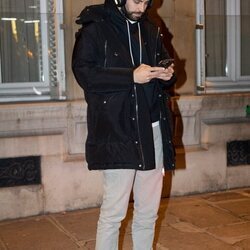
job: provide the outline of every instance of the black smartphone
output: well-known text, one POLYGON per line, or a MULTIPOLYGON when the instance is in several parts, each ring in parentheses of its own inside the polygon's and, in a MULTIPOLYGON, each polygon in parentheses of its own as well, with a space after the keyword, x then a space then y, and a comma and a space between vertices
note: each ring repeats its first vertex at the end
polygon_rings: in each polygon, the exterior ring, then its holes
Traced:
POLYGON ((168 59, 164 59, 160 61, 159 60, 158 66, 161 67, 167 68, 172 64, 174 63, 174 59, 172 58, 166 58, 168 59))

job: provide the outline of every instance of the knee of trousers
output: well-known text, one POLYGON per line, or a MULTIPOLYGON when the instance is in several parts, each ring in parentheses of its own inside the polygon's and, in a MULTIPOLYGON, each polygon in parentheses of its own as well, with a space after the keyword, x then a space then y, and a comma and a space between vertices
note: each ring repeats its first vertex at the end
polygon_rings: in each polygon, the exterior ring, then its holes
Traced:
POLYGON ((133 221, 135 224, 150 225, 155 223, 158 218, 158 215, 157 214, 151 215, 144 216, 146 215, 144 215, 142 216, 138 214, 136 215, 134 215, 133 221))
POLYGON ((110 224, 119 223, 126 217, 126 211, 117 211, 117 214, 116 212, 111 210, 112 211, 109 211, 101 212, 99 218, 99 222, 102 223, 106 223, 110 224))

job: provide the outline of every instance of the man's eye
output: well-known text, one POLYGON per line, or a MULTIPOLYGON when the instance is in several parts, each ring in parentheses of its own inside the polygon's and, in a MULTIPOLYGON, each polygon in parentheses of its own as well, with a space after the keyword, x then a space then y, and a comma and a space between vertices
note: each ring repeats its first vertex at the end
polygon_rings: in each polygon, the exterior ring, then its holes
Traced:
MULTIPOLYGON (((144 0, 134 0, 135 5, 136 4, 143 3, 143 1, 144 0)), ((149 2, 150 1, 145 1, 144 3, 147 5, 149 2)))

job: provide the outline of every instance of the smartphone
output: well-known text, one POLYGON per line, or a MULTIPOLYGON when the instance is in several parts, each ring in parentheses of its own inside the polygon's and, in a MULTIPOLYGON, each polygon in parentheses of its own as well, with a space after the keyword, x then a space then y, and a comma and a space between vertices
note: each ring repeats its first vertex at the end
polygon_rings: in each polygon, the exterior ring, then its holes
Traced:
POLYGON ((159 62, 158 65, 160 67, 168 68, 170 65, 174 63, 174 59, 172 58, 166 58, 168 59, 164 59, 159 62))

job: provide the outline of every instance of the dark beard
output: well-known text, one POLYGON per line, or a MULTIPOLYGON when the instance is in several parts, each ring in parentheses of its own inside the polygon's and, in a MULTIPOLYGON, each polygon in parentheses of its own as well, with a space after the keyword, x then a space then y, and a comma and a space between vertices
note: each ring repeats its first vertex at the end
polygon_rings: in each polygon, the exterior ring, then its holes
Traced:
POLYGON ((125 7, 124 5, 121 9, 122 12, 124 16, 128 19, 132 21, 138 21, 143 17, 145 13, 139 13, 142 15, 135 16, 133 15, 137 12, 128 12, 125 7))

